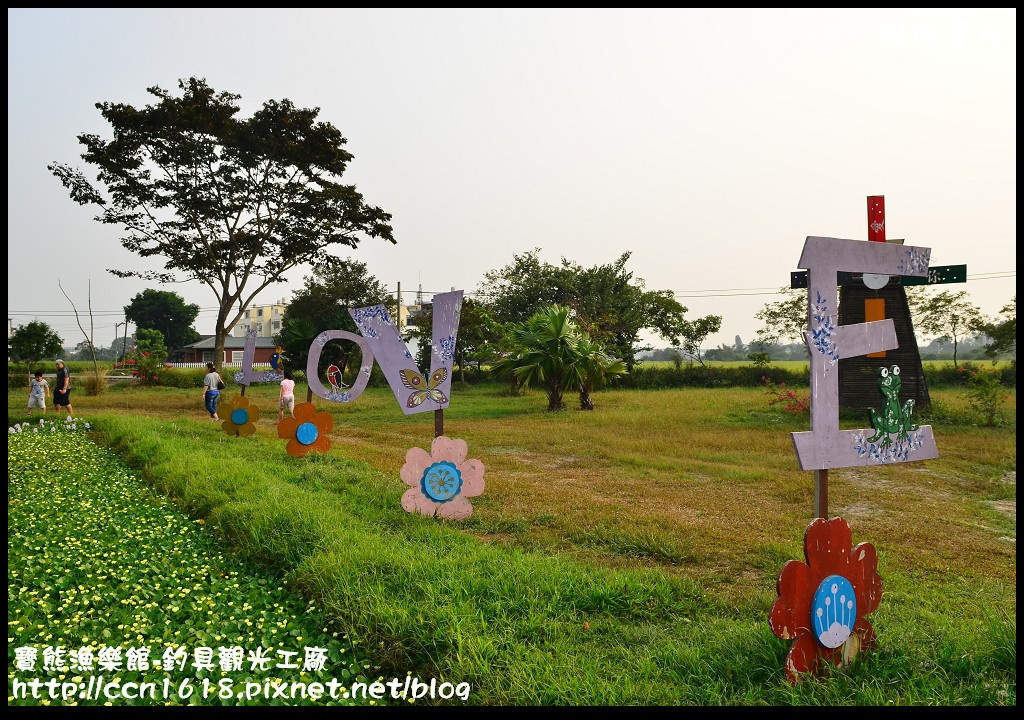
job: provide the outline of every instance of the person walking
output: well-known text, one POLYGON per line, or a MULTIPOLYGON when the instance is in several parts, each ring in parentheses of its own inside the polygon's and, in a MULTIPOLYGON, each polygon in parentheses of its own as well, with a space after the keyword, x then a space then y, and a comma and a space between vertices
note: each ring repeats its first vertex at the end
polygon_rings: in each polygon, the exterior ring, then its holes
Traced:
POLYGON ((58 413, 62 407, 66 409, 69 418, 72 416, 73 411, 70 398, 70 374, 64 361, 59 359, 55 361, 57 369, 55 383, 53 391, 53 402, 55 409, 55 413, 58 413))
POLYGON ((279 400, 279 410, 278 423, 284 419, 284 413, 287 408, 291 418, 294 417, 294 390, 295 384, 290 371, 285 370, 281 384, 279 400))
POLYGON ((46 398, 50 396, 50 388, 48 383, 43 377, 43 370, 37 370, 34 374, 34 378, 30 381, 30 385, 28 397, 28 410, 30 411, 34 408, 40 408, 44 416, 46 413, 46 398))
POLYGON ((206 365, 208 372, 204 379, 204 391, 203 396, 206 409, 209 413, 213 421, 220 421, 217 411, 217 407, 219 400, 220 388, 224 385, 220 375, 216 372, 214 364, 211 362, 206 365))

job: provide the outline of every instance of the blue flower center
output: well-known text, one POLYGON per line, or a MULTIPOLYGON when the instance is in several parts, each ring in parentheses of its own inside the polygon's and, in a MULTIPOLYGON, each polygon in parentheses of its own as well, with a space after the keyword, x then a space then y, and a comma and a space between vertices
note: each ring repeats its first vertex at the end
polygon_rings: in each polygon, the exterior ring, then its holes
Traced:
POLYGON ((319 430, 312 422, 307 422, 300 425, 296 431, 296 439, 303 445, 310 445, 316 441, 319 435, 319 430))
POLYGON ((245 424, 249 419, 249 414, 244 408, 235 408, 231 414, 231 419, 234 424, 239 425, 245 424))
POLYGON ((435 502, 442 503, 450 501, 456 497, 461 490, 462 484, 461 474, 453 463, 446 461, 442 461, 430 465, 425 471, 421 480, 422 490, 426 496, 435 502))
POLYGON ((856 619, 857 605, 853 586, 847 579, 839 575, 831 575, 821 582, 814 596, 811 609, 811 620, 814 633, 820 644, 829 648, 836 648, 844 644, 851 633, 856 619))

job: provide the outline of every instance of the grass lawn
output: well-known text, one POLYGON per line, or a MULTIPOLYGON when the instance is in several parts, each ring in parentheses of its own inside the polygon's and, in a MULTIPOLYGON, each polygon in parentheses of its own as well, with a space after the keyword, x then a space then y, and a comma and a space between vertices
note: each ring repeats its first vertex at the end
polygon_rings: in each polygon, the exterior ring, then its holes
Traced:
MULTIPOLYGON (((388 389, 370 389, 351 406, 316 402, 335 416, 331 450, 325 457, 290 458, 274 432, 276 389, 256 386, 247 393, 265 410, 254 437, 230 438, 204 416, 198 390, 117 388, 100 397, 75 397, 76 414, 94 421, 109 444, 163 494, 172 496, 245 557, 280 569, 323 611, 359 637, 388 675, 414 671, 472 683, 472 701, 483 703, 638 704, 672 703, 867 704, 1015 704, 1015 392, 1010 391, 1009 424, 996 429, 974 426, 962 391, 934 390, 931 417, 941 457, 929 462, 832 471, 830 490, 831 513, 849 519, 855 542, 870 541, 879 551, 885 598, 872 616, 879 647, 844 674, 790 688, 781 668, 789 644, 773 636, 766 619, 783 562, 802 558, 802 539, 812 504, 812 474, 799 471, 788 432, 807 429, 807 421, 768 407, 762 389, 621 390, 596 394, 597 411, 548 414, 542 394, 506 398, 496 385, 454 391, 452 408, 445 413, 446 434, 469 442, 469 456, 485 463, 487 491, 473 500, 474 516, 461 526, 409 515, 398 504, 405 486, 397 476, 409 446, 430 447, 433 413, 404 417, 388 389)), ((22 413, 23 395, 11 393, 8 412, 22 413)), ((844 419, 844 428, 868 424, 844 419)))

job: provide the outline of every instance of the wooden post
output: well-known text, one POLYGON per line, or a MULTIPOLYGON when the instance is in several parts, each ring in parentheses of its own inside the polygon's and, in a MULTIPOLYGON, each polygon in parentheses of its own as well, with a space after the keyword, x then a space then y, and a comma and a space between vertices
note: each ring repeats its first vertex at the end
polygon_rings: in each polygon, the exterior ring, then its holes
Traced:
POLYGON ((444 431, 443 409, 435 410, 435 438, 443 435, 444 431))
POLYGON ((828 519, 828 469, 814 470, 814 517, 819 518, 828 519))
POLYGON ((241 387, 240 395, 244 397, 245 395, 246 387, 247 386, 243 385, 241 387))

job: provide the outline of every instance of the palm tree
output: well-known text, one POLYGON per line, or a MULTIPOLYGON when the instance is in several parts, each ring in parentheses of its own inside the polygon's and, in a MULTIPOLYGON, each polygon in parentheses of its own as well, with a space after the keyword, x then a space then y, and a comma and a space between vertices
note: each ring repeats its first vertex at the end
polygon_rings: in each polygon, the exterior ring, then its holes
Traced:
POLYGON ((589 396, 590 391, 604 385, 607 379, 625 373, 625 368, 620 361, 613 360, 603 353, 587 334, 581 332, 570 317, 570 308, 555 305, 540 309, 526 321, 512 326, 510 339, 513 347, 512 353, 492 364, 492 374, 507 379, 517 387, 527 388, 533 385, 541 385, 548 395, 549 411, 564 409, 563 394, 567 391, 580 391, 582 408, 592 409, 593 404, 589 396))
POLYGON ((606 386, 611 379, 628 373, 626 364, 621 360, 610 357, 593 341, 588 333, 582 333, 577 344, 577 351, 580 357, 576 364, 580 371, 581 380, 579 388, 580 409, 585 410, 594 410, 594 405, 590 395, 591 391, 601 389, 606 386))

